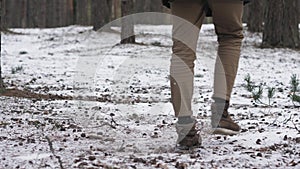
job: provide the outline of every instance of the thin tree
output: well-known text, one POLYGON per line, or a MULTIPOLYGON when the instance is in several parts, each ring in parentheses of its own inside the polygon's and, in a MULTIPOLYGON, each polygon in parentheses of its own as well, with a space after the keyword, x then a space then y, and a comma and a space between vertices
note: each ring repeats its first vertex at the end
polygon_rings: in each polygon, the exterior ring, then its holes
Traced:
MULTIPOLYGON (((0 20, 1 18, 0 23, 1 23, 0 30, 1 31, 3 31, 5 28, 5 23, 3 19, 4 12, 3 7, 4 9, 4 3, 3 1, 5 0, 0 0, 0 20)), ((0 56, 0 91, 4 89, 4 86, 2 77, 2 73, 1 69, 2 71, 1 64, 1 54, 0 56)), ((2 48, 1 46, 0 51, 1 53, 2 48)))
POLYGON ((96 0, 92 0, 92 10, 93 26, 93 30, 95 30, 95 31, 99 29, 109 22, 111 18, 112 14, 112 0, 100 0, 102 1, 96 0))
MULTIPOLYGON (((0 57, 0 92, 3 91, 4 87, 4 83, 2 77, 2 72, 1 59, 1 54, 0 57)), ((1 53, 1 48, 0 51, 1 53)))
MULTIPOLYGON (((6 26, 5 22, 4 17, 5 12, 5 8, 3 7, 5 7, 4 0, 0 0, 0 20, 1 18, 0 23, 1 23, 0 30, 0 31, 4 31, 6 29, 5 24, 6 26)), ((2 73, 1 60, 1 55, 0 56, 0 92, 4 89, 4 85, 2 77, 2 73)), ((0 53, 1 53, 2 47, 0 47, 0 53)))
POLYGON ((67 9, 66 14, 67 12, 67 19, 66 17, 67 21, 66 20, 67 24, 67 25, 71 25, 74 24, 74 20, 75 16, 74 11, 74 1, 72 0, 67 0, 67 9))
POLYGON ((56 19, 58 14, 57 15, 57 11, 55 11, 57 4, 56 5, 57 1, 58 0, 47 0, 46 3, 47 8, 46 13, 46 27, 56 27, 56 23, 57 23, 56 19))
MULTIPOLYGON (((134 5, 135 10, 133 11, 138 12, 162 12, 163 10, 163 8, 161 0, 145 0, 141 1, 135 1, 134 5)), ((144 18, 143 20, 139 20, 137 24, 162 24, 161 19, 156 19, 152 17, 148 17, 150 18, 144 18)))
POLYGON ((112 19, 114 20, 121 17, 121 1, 119 0, 113 0, 113 6, 112 10, 113 8, 112 13, 112 19))
MULTIPOLYGON (((75 0, 75 6, 76 10, 75 8, 76 14, 76 24, 83 25, 90 25, 91 19, 91 17, 89 15, 91 11, 90 12, 91 3, 90 5, 90 0, 75 0)), ((101 1, 103 0, 98 0, 101 1)))
POLYGON ((247 22, 248 30, 251 32, 262 32, 263 28, 264 14, 264 1, 266 0, 252 0, 250 4, 248 5, 248 9, 247 22))
POLYGON ((282 47, 295 48, 299 48, 299 38, 298 15, 298 0, 266 0, 266 16, 264 24, 263 39, 262 47, 282 47))
POLYGON ((134 26, 134 21, 130 18, 126 17, 126 16, 131 14, 134 8, 133 4, 133 0, 122 0, 121 3, 122 22, 121 25, 121 44, 131 43, 135 43, 134 26))
MULTIPOLYGON (((0 27, 0 31, 4 31, 6 29, 5 14, 6 9, 5 6, 5 0, 0 0, 0 16, 1 14, 0 20, 1 18, 0 23, 1 23, 0 27)), ((0 56, 1 58, 1 54, 0 56)))
POLYGON ((300 10, 299 12, 300 8, 300 0, 298 0, 298 23, 300 23, 300 10))

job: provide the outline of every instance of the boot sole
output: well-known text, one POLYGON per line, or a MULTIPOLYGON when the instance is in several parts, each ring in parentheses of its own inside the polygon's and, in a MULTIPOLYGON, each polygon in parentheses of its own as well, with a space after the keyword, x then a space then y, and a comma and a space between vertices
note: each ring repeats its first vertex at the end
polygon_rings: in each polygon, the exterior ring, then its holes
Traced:
POLYGON ((174 153, 184 153, 182 154, 187 153, 193 153, 191 152, 195 151, 195 149, 201 148, 201 144, 193 146, 190 147, 186 146, 184 146, 176 145, 175 150, 174 148, 174 153))
POLYGON ((183 145, 177 144, 175 148, 176 151, 185 151, 197 148, 200 148, 202 144, 202 139, 200 136, 198 139, 198 143, 194 145, 190 146, 183 145))
POLYGON ((213 128, 213 134, 228 135, 233 136, 231 135, 236 135, 240 133, 239 131, 234 131, 229 129, 221 128, 213 128))

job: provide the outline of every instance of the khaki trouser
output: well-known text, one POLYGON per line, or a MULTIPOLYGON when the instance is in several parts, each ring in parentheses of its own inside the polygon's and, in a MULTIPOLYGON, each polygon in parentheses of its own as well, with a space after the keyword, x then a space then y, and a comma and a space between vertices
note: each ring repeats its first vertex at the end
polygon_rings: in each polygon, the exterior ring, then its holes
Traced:
POLYGON ((170 80, 171 86, 171 102, 172 102, 176 117, 181 116, 192 116, 191 104, 193 92, 194 70, 194 62, 196 58, 196 54, 195 54, 199 32, 205 15, 205 10, 207 5, 211 8, 212 12, 213 22, 215 27, 215 31, 218 37, 218 55, 215 63, 214 82, 214 87, 213 98, 219 98, 229 100, 232 90, 237 72, 240 53, 241 42, 243 38, 242 29, 243 29, 242 24, 243 2, 239 0, 174 0, 171 4, 171 10, 173 15, 178 16, 173 18, 173 30, 172 34, 173 38, 173 44, 170 71, 171 76, 170 80))

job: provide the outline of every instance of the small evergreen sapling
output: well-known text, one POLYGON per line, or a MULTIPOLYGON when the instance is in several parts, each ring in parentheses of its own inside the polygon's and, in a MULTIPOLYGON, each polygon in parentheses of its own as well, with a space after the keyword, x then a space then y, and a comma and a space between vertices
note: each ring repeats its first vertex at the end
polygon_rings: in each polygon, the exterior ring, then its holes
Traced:
POLYGON ((299 90, 299 80, 296 75, 297 74, 293 74, 291 77, 291 82, 290 80, 291 88, 291 94, 290 96, 294 105, 296 104, 293 102, 297 102, 300 103, 300 96, 297 95, 297 93, 299 90))
MULTIPOLYGON (((264 87, 263 89, 263 84, 258 85, 255 85, 255 83, 251 81, 251 77, 250 74, 247 74, 244 79, 246 83, 245 87, 247 91, 251 93, 252 95, 252 97, 256 103, 258 103, 266 105, 268 105, 262 102, 262 98, 264 87)), ((275 88, 271 87, 268 87, 268 95, 269 107, 271 104, 271 99, 274 97, 275 93, 275 88)))
POLYGON ((245 76, 244 80, 246 81, 246 86, 244 87, 248 90, 246 91, 252 92, 255 86, 254 85, 252 81, 251 80, 250 74, 249 73, 245 76))
POLYGON ((15 73, 20 72, 24 69, 23 68, 22 66, 18 66, 14 68, 11 68, 11 74, 17 74, 15 73))
POLYGON ((268 87, 268 101, 270 106, 271 104, 271 99, 274 97, 275 93, 275 88, 273 87, 268 87))
POLYGON ((261 98, 262 98, 263 90, 262 84, 261 83, 258 87, 257 85, 257 90, 252 90, 252 95, 255 102, 257 102, 262 103, 261 98))

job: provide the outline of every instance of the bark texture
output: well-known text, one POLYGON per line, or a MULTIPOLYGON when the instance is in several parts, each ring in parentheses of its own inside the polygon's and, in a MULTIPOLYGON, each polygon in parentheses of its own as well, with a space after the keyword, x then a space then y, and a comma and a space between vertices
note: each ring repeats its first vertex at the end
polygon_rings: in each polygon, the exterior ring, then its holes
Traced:
POLYGON ((134 21, 126 16, 131 14, 133 11, 133 0, 122 0, 121 4, 121 8, 122 16, 123 17, 121 23, 121 44, 131 43, 135 43, 134 26, 134 21))
POLYGON ((252 0, 252 1, 248 6, 248 15, 247 22, 248 30, 251 32, 262 32, 263 30, 264 12, 264 1, 266 0, 252 0))
POLYGON ((262 47, 282 47, 295 48, 299 48, 299 39, 298 16, 298 0, 266 0, 266 15, 263 34, 263 42, 262 47))
POLYGON ((103 1, 96 0, 92 0, 92 14, 93 26, 93 30, 95 30, 95 31, 99 29, 109 22, 111 18, 112 14, 112 0, 101 0, 103 1))

